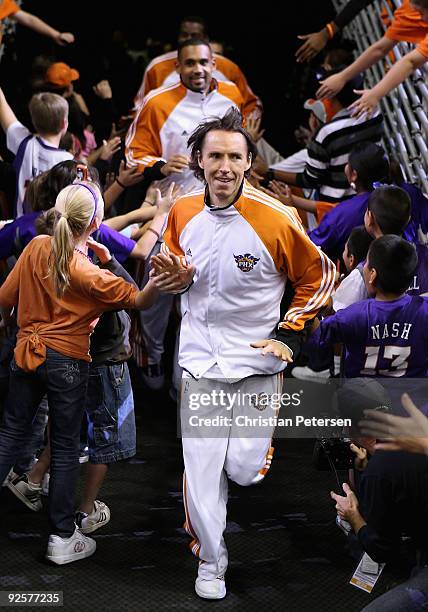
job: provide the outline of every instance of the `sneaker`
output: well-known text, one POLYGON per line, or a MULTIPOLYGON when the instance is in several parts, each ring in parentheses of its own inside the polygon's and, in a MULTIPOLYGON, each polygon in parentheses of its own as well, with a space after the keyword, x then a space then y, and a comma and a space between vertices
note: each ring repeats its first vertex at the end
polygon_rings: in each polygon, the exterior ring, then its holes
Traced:
POLYGON ((208 580, 198 577, 195 583, 195 591, 198 596, 205 599, 223 599, 226 595, 226 589, 224 577, 223 575, 212 580, 208 580))
POLYGON ((110 511, 107 505, 101 501, 95 500, 93 513, 89 514, 80 511, 76 512, 76 523, 82 533, 86 534, 94 531, 107 524, 110 520, 110 511))
POLYGON ((60 565, 65 564, 91 556, 96 551, 96 543, 93 539, 83 535, 77 527, 72 536, 68 538, 62 538, 56 535, 50 535, 45 558, 54 563, 60 565))
POLYGON ((149 364, 143 368, 142 375, 142 379, 146 387, 150 388, 149 389, 157 391, 163 389, 165 382, 165 378, 163 366, 160 362, 159 364, 149 364))
POLYGON ((18 475, 13 471, 13 467, 9 472, 2 484, 2 487, 6 487, 10 481, 16 478, 17 478, 18 475))
POLYGON ((318 372, 313 370, 307 366, 301 367, 297 366, 292 369, 291 373, 293 377, 302 380, 306 380, 323 384, 327 383, 327 382, 330 377, 330 370, 326 369, 318 372))
POLYGON ((41 485, 32 483, 28 480, 28 475, 24 473, 22 476, 18 476, 14 479, 8 482, 7 486, 11 492, 29 508, 34 511, 38 511, 42 509, 41 494, 42 489, 41 485))
POLYGON ((89 460, 89 449, 87 445, 85 446, 81 445, 79 453, 79 462, 80 464, 87 463, 89 460))

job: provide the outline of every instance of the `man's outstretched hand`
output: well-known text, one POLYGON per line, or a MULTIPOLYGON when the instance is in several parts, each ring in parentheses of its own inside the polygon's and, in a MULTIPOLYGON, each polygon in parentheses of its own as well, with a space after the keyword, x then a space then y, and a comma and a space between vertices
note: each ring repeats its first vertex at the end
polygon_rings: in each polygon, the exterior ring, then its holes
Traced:
POLYGON ((265 339, 263 340, 257 341, 250 344, 251 348, 258 348, 262 349, 261 354, 262 356, 266 356, 268 354, 272 354, 279 359, 288 363, 293 363, 292 355, 291 351, 286 345, 281 342, 271 339, 265 339))
POLYGON ((195 271, 195 267, 186 263, 184 259, 177 256, 171 253, 167 254, 161 253, 151 258, 151 262, 152 268, 150 273, 150 277, 159 291, 163 293, 180 293, 189 287, 192 282, 195 271))

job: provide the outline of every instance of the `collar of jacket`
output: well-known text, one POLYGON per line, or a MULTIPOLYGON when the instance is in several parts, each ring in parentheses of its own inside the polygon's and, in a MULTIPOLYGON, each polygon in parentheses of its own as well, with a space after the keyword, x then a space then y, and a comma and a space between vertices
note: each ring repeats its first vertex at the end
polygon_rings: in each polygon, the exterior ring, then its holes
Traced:
POLYGON ((186 95, 198 100, 205 99, 211 93, 218 90, 218 81, 214 78, 212 78, 211 83, 209 89, 207 93, 200 92, 196 92, 190 89, 184 85, 180 77, 180 82, 181 86, 186 93, 186 95))
POLYGON ((208 186, 205 187, 204 203, 207 209, 211 214, 220 215, 226 211, 232 209, 242 195, 243 187, 245 178, 241 184, 239 189, 235 197, 231 203, 225 206, 221 207, 217 207, 211 204, 210 199, 209 191, 208 190, 208 186))

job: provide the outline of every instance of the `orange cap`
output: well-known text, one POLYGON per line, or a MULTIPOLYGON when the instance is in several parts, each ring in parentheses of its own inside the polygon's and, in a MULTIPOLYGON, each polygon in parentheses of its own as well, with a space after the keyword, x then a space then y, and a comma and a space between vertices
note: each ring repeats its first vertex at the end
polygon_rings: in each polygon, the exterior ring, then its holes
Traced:
POLYGON ((319 100, 313 99, 308 99, 304 104, 304 108, 309 110, 313 112, 316 117, 323 123, 329 123, 339 109, 333 101, 329 99, 323 99, 319 100))
POLYGON ((65 63, 61 62, 57 62, 52 64, 51 64, 46 73, 45 80, 49 83, 56 86, 61 87, 66 87, 70 85, 72 81, 79 79, 79 72, 71 67, 65 63))

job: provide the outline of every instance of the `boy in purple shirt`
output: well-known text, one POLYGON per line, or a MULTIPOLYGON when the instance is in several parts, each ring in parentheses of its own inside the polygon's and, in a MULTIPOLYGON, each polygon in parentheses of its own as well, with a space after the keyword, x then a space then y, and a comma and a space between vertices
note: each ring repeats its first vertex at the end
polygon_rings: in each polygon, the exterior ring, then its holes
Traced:
MULTIPOLYGON (((394 186, 380 186, 370 196, 364 221, 367 232, 374 238, 378 238, 386 234, 402 235, 411 215, 411 202, 408 193, 401 188, 394 186)), ((362 276, 362 269, 359 265, 341 283, 333 296, 333 308, 336 312, 354 303, 367 298, 368 294, 362 276)), ((421 244, 416 241, 411 240, 414 244, 418 259, 417 268, 407 290, 410 295, 426 295, 428 291, 428 248, 426 244, 421 244)), ((403 236, 409 240, 408 235, 403 236)))
POLYGON ((340 341, 344 346, 344 375, 348 378, 362 376, 425 378, 428 372, 428 300, 420 296, 412 296, 405 293, 413 280, 417 265, 417 256, 415 246, 397 235, 383 235, 371 244, 363 271, 364 279, 370 299, 358 302, 324 319, 310 341, 310 345, 323 350, 340 341))

